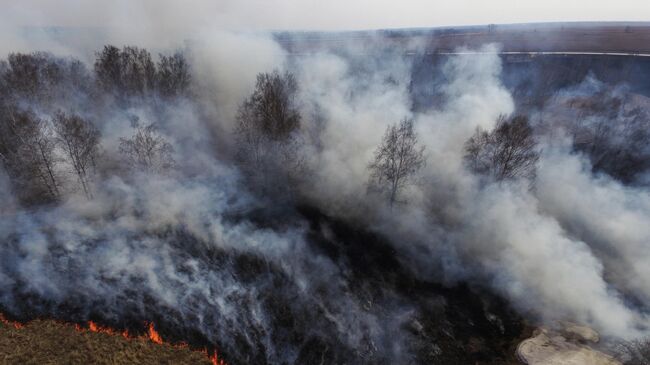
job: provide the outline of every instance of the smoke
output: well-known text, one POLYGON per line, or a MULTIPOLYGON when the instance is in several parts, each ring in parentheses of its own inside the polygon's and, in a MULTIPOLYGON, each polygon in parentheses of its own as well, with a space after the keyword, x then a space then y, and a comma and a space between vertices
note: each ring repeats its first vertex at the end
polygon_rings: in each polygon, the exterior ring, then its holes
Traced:
POLYGON ((592 174, 589 163, 566 147, 542 140, 539 148, 543 151, 536 190, 530 191, 526 183, 483 184, 465 170, 462 161, 464 143, 478 127, 490 130, 499 115, 513 113, 514 105, 509 93, 500 82, 501 62, 494 46, 487 46, 484 55, 459 55, 449 60, 442 69, 448 82, 442 89, 446 101, 441 109, 415 115, 420 139, 426 147, 427 162, 423 182, 406 192, 407 205, 392 210, 364 192, 364 183, 367 178, 367 165, 386 125, 411 115, 407 87, 410 82, 408 60, 383 56, 379 64, 372 64, 372 76, 350 69, 358 60, 318 55, 299 62, 301 74, 307 74, 300 82, 308 91, 303 96, 308 105, 315 105, 324 126, 318 142, 319 150, 311 168, 317 176, 309 191, 318 204, 334 214, 362 221, 391 238, 406 264, 427 279, 453 283, 460 281, 478 282, 490 286, 510 299, 522 312, 531 314, 550 324, 558 320, 576 320, 591 325, 608 335, 630 338, 644 334, 649 323, 643 309, 630 301, 630 295, 638 303, 646 303, 645 270, 648 265, 645 244, 649 236, 641 223, 647 219, 646 189, 626 187, 612 179, 592 174))
MULTIPOLYGON (((399 267, 417 280, 451 286, 466 282, 504 296, 521 314, 543 325, 567 319, 589 324, 609 336, 630 338, 648 335, 647 303, 650 293, 647 281, 650 199, 645 185, 629 185, 593 171, 590 159, 575 150, 564 126, 554 126, 553 134, 538 131, 541 153, 534 190, 524 181, 485 183, 463 165, 464 144, 477 128, 493 129, 498 116, 515 113, 513 97, 502 83, 502 65, 496 45, 485 46, 479 53, 454 56, 443 62, 440 106, 414 111, 412 97, 414 56, 386 47, 379 37, 364 45, 345 44, 331 50, 304 55, 288 55, 269 33, 233 33, 211 24, 210 16, 200 15, 195 26, 163 21, 183 11, 176 7, 120 4, 107 18, 114 25, 85 40, 75 32, 66 35, 6 32, 5 52, 41 49, 82 58, 91 68, 93 53, 105 42, 136 44, 163 53, 182 47, 192 63, 192 96, 163 101, 154 98, 136 101, 124 109, 111 104, 84 111, 102 132, 102 155, 92 201, 72 191, 58 204, 21 208, 4 169, 0 170, 0 307, 18 317, 49 316, 81 322, 95 317, 120 328, 145 320, 157 322, 180 340, 196 337, 225 349, 227 358, 246 363, 308 363, 315 355, 332 363, 401 362, 413 356, 415 336, 406 328, 426 305, 380 280, 361 281, 358 267, 337 250, 349 243, 324 222, 316 224, 292 205, 283 216, 274 217, 277 201, 253 194, 234 160, 233 130, 238 107, 254 88, 256 73, 277 70, 293 71, 299 83, 299 106, 303 119, 300 131, 307 168, 292 201, 388 241, 399 267), (381 196, 367 191, 368 165, 388 125, 412 117, 427 160, 418 182, 402 191, 404 203, 391 208, 381 196), (130 136, 132 120, 155 124, 174 148, 177 168, 168 174, 150 175, 123 167, 119 150, 120 139, 130 136)), ((560 118, 563 112, 549 107, 541 113, 546 119, 560 118)), ((77 109, 84 101, 72 100, 56 105, 77 109)), ((425 44, 409 47, 424 51, 425 44)))
MULTIPOLYGON (((595 257, 601 262, 608 281, 629 298, 632 302, 646 303, 648 299, 648 288, 643 278, 647 269, 648 255, 646 244, 650 233, 644 223, 648 217, 648 193, 646 189, 639 187, 624 186, 606 175, 592 176, 591 167, 585 157, 577 155, 568 155, 566 147, 560 147, 560 152, 553 150, 541 165, 539 183, 540 208, 557 219, 558 223, 572 236, 588 243, 595 257), (555 186, 559 185, 563 187, 561 195, 555 186)), ((637 323, 646 323, 639 319, 637 323)))
POLYGON ((216 23, 227 29, 248 29, 333 30, 403 28, 416 27, 454 26, 482 24, 575 21, 648 21, 643 15, 644 3, 640 0, 625 0, 614 6, 610 4, 594 4, 581 0, 568 7, 558 0, 543 2, 528 2, 524 8, 512 0, 498 0, 490 4, 483 4, 470 0, 463 0, 443 6, 439 3, 422 0, 409 0, 399 4, 386 0, 344 2, 339 0, 325 3, 313 0, 306 0, 298 3, 288 0, 248 0, 240 1, 224 0, 217 2, 201 0, 191 0, 188 4, 165 0, 140 0, 136 1, 118 0, 110 4, 97 0, 80 1, 70 0, 55 5, 45 0, 29 0, 16 4, 7 4, 3 9, 10 19, 20 24, 71 26, 92 26, 110 24, 126 29, 147 29, 151 32, 169 30, 180 31, 194 26, 216 23), (140 24, 126 24, 119 21, 131 16, 140 20, 140 24))
MULTIPOLYGON (((405 344, 390 337, 400 329, 411 306, 400 298, 389 299, 379 308, 366 308, 351 287, 348 269, 314 249, 307 236, 313 233, 304 218, 288 215, 278 227, 265 221, 266 202, 249 193, 230 152, 235 112, 241 99, 251 92, 256 73, 285 67, 283 51, 266 36, 216 33, 189 48, 194 83, 191 97, 168 100, 135 97, 123 108, 110 99, 79 110, 80 100, 55 100, 55 107, 83 113, 102 131, 101 153, 92 201, 75 190, 67 191, 58 204, 27 208, 4 206, 0 223, 2 310, 25 320, 37 315, 81 322, 92 319, 120 328, 136 326, 144 321, 154 321, 162 334, 177 340, 217 346, 234 363, 300 363, 315 355, 340 363, 345 358, 358 363, 361 355, 390 362, 404 357, 405 344), (119 149, 120 139, 130 137, 134 120, 144 124, 155 122, 162 136, 173 145, 176 170, 159 175, 130 170, 123 164, 119 149)), ((3 174, 2 195, 12 202, 13 194, 3 174)), ((74 178, 64 165, 58 172, 74 185, 74 178)), ((47 119, 53 107, 34 105, 47 119)))
POLYGON ((261 228, 246 220, 233 220, 229 215, 245 215, 254 203, 238 186, 237 173, 225 167, 213 167, 219 173, 184 182, 160 177, 154 180, 147 176, 133 176, 131 183, 115 177, 101 183, 95 198, 90 202, 81 197, 70 199, 59 207, 30 213, 24 212, 3 216, 1 225, 2 255, 2 305, 11 313, 25 319, 31 313, 81 321, 96 318, 115 326, 130 326, 129 319, 155 321, 182 340, 187 330, 199 331, 211 343, 224 350, 233 361, 278 362, 295 361, 303 343, 284 338, 277 312, 281 306, 300 322, 290 329, 306 336, 338 334, 341 348, 362 349, 365 345, 364 332, 377 343, 387 343, 388 323, 379 323, 375 315, 359 308, 359 304, 343 288, 342 275, 331 261, 310 250, 305 241, 305 230, 299 223, 277 231, 261 228), (327 311, 327 321, 311 310, 315 307, 327 311))

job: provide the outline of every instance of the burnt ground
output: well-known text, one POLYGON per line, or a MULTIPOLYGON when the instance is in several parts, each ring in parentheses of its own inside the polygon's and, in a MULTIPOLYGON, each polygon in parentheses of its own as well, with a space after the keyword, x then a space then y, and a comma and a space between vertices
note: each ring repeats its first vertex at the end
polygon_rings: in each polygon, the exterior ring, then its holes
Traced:
MULTIPOLYGON (((228 364, 265 364, 290 362, 268 360, 269 349, 288 349, 296 354, 294 364, 387 364, 503 365, 518 364, 514 351, 518 343, 530 335, 532 328, 502 299, 482 288, 463 285, 448 287, 432 282, 419 280, 409 268, 398 260, 392 246, 383 238, 358 225, 331 218, 314 209, 303 207, 293 217, 286 215, 274 222, 262 213, 257 223, 280 229, 284 222, 298 219, 308 225, 307 240, 315 254, 328 256, 344 272, 345 294, 384 323, 394 322, 400 327, 395 330, 406 347, 399 355, 389 355, 379 347, 383 345, 365 341, 364 348, 353 348, 337 337, 338 331, 335 323, 318 308, 325 307, 336 310, 335 298, 325 290, 320 297, 304 298, 282 270, 260 257, 247 254, 234 254, 217 250, 200 251, 201 243, 183 233, 175 232, 161 233, 160 237, 179 247, 179 253, 205 260, 218 267, 231 263, 230 273, 244 286, 249 285, 261 288, 263 309, 270 319, 270 328, 261 328, 250 322, 231 323, 226 330, 227 341, 211 341, 198 330, 197 324, 174 308, 160 307, 147 298, 147 293, 131 292, 125 293, 134 303, 143 302, 147 308, 145 314, 127 306, 115 308, 115 303, 45 303, 36 297, 23 298, 24 305, 20 313, 6 313, 21 321, 29 321, 35 318, 54 319, 81 324, 89 319, 120 331, 125 329, 137 336, 145 331, 144 321, 153 321, 162 337, 172 343, 187 342, 193 349, 218 348, 228 364), (410 309, 407 316, 395 321, 395 303, 406 305, 410 309), (111 320, 102 313, 118 313, 119 321, 111 320), (90 315, 74 308, 94 307, 90 315), (264 342, 269 330, 273 343, 264 342)), ((51 363, 95 363, 93 353, 106 353, 102 359, 111 359, 109 363, 167 363, 182 364, 185 358, 205 360, 193 354, 147 342, 123 340, 120 336, 78 332, 71 326, 65 327, 56 322, 35 320, 22 330, 4 327, 0 331, 0 353, 10 359, 40 359, 51 359, 51 363)), ((227 320, 214 313, 214 318, 206 317, 213 329, 227 320)), ((240 301, 242 313, 246 313, 248 302, 240 301)), ((390 333, 383 346, 391 345, 390 333)))
POLYGON ((300 213, 310 222, 312 235, 311 240, 319 249, 341 265, 351 269, 349 282, 354 284, 354 291, 369 303, 381 303, 387 293, 395 293, 406 301, 415 304, 418 309, 417 313, 406 325, 413 336, 411 344, 416 355, 409 363, 420 364, 473 364, 477 365, 500 364, 518 364, 515 354, 516 345, 531 334, 533 329, 502 299, 482 289, 464 284, 453 287, 446 287, 436 283, 418 280, 411 270, 397 260, 395 251, 385 239, 368 231, 324 215, 313 209, 303 208, 300 213), (325 224, 333 235, 325 239, 318 233, 325 224))

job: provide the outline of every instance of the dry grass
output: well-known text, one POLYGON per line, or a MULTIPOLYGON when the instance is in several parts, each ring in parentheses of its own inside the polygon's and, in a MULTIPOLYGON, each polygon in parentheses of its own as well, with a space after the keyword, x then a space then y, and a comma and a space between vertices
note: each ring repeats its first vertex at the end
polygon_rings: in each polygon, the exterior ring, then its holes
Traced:
POLYGON ((34 320, 18 330, 13 326, 0 322, 0 364, 106 364, 201 364, 210 365, 210 362, 203 353, 164 344, 159 345, 145 339, 127 339, 122 336, 76 330, 74 326, 47 320, 34 320))

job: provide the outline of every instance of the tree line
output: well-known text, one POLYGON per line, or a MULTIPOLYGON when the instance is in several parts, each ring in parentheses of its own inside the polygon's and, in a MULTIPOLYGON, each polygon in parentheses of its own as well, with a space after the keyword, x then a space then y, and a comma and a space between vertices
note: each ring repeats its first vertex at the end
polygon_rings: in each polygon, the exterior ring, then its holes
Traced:
MULTIPOLYGON (((93 199, 93 188, 98 162, 102 158, 101 113, 92 113, 102 107, 124 109, 132 104, 165 98, 191 97, 191 78, 190 65, 182 52, 159 56, 156 62, 147 50, 128 46, 121 49, 108 45, 97 53, 91 72, 79 60, 59 58, 47 53, 10 54, 6 61, 0 62, 0 82, 3 87, 0 93, 0 160, 21 200, 28 204, 56 201, 69 191, 78 189, 89 199, 93 199)), ((236 116, 234 136, 237 143, 236 160, 250 187, 265 197, 290 195, 307 172, 301 130, 303 120, 298 103, 298 82, 291 72, 274 71, 258 74, 253 92, 241 102, 236 116)), ((532 130, 526 117, 516 116, 510 118, 500 117, 493 131, 477 130, 464 146, 466 166, 473 172, 497 181, 520 178, 534 179, 534 171, 538 156, 532 130)), ((368 166, 368 191, 383 195, 390 206, 405 202, 401 195, 406 187, 420 182, 419 172, 426 163, 425 148, 419 141, 414 120, 407 118, 388 126, 368 166)), ((174 149, 154 123, 142 123, 135 117, 132 122, 132 135, 119 139, 119 150, 124 166, 141 172, 162 173, 175 166, 174 149)))
MULTIPOLYGON (((253 185, 268 193, 279 194, 278 190, 290 189, 304 172, 304 158, 301 154, 301 141, 299 131, 302 119, 296 103, 298 86, 295 77, 290 73, 275 72, 258 74, 255 88, 251 95, 240 105, 236 120, 237 155, 242 169, 253 185)), ((469 170, 476 174, 494 181, 525 179, 532 183, 535 177, 535 168, 539 155, 532 128, 526 116, 517 115, 510 117, 500 116, 493 131, 477 130, 464 146, 464 161, 469 170)), ((414 119, 405 118, 398 123, 389 125, 375 151, 373 160, 369 164, 368 191, 384 195, 389 206, 405 202, 399 196, 407 186, 419 183, 418 174, 426 163, 425 146, 421 145, 414 127, 414 119)))
POLYGON ((147 50, 136 47, 127 46, 120 49, 111 45, 107 45, 97 54, 97 58, 94 64, 94 71, 97 83, 103 91, 114 95, 124 102, 135 96, 144 96, 154 94, 166 97, 173 97, 187 93, 190 85, 190 75, 189 64, 181 51, 168 55, 160 54, 157 64, 153 61, 151 54, 147 50))
MULTIPOLYGON (((167 55, 160 54, 156 63, 147 50, 128 46, 121 49, 107 44, 97 55, 91 72, 77 59, 61 58, 45 52, 13 53, 0 63, 0 163, 11 181, 13 189, 24 204, 31 205, 57 201, 67 192, 79 190, 90 200, 93 196, 93 181, 96 176, 97 161, 102 157, 101 134, 101 110, 116 108, 121 110, 144 99, 160 99, 189 97, 191 80, 189 64, 184 54, 180 51, 167 55)), ((172 147, 159 132, 155 123, 134 123, 132 136, 120 139, 119 151, 126 165, 139 170, 161 172, 173 167, 172 147)))

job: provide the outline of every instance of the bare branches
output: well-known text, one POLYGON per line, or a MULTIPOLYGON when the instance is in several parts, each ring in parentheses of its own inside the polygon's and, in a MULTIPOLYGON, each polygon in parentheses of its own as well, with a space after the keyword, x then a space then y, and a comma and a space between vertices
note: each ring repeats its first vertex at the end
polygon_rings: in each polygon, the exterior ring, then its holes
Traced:
POLYGON ((85 92, 90 84, 86 68, 79 60, 60 58, 44 52, 35 52, 30 54, 16 53, 9 54, 7 62, 0 66, 0 85, 6 87, 0 93, 9 99, 13 99, 15 104, 27 102, 42 104, 37 109, 49 106, 51 102, 67 100, 83 89, 85 92))
POLYGON ((177 96, 186 93, 190 83, 191 78, 190 75, 189 65, 185 58, 181 52, 177 52, 170 56, 160 55, 160 59, 158 63, 158 74, 157 78, 158 82, 158 90, 161 95, 169 97, 177 96))
POLYGON ((166 141, 164 137, 159 134, 154 123, 144 126, 135 124, 135 134, 130 138, 120 138, 120 152, 126 157, 128 162, 131 167, 143 171, 161 173, 173 167, 175 163, 172 155, 174 150, 171 144, 166 141))
POLYGON ((151 55, 147 50, 128 46, 121 49, 107 44, 97 55, 94 67, 98 84, 105 91, 112 92, 124 102, 129 97, 150 95, 157 91, 159 95, 170 97, 181 95, 187 91, 190 81, 189 65, 182 52, 177 52, 170 56, 160 55, 160 59, 157 65, 153 62, 151 55))
POLYGON ((54 117, 53 122, 57 140, 60 146, 66 155, 80 183, 87 198, 92 199, 92 193, 90 185, 90 178, 95 166, 95 162, 99 151, 100 132, 91 123, 83 119, 77 115, 67 115, 63 112, 58 112, 54 117))
POLYGON ((413 181, 413 177, 425 164, 424 152, 425 146, 418 147, 417 135, 413 129, 413 120, 404 118, 399 124, 390 125, 387 129, 382 142, 375 151, 375 157, 373 162, 369 166, 371 173, 369 185, 380 189, 387 192, 389 202, 391 206, 396 202, 400 190, 413 181))
POLYGON ((0 124, 0 162, 4 165, 19 189, 24 201, 29 201, 42 199, 47 200, 57 200, 60 196, 60 187, 56 171, 56 166, 59 161, 54 153, 55 143, 50 125, 45 121, 38 118, 31 112, 17 112, 10 110, 4 110, 7 114, 0 124))
POLYGON ((280 74, 276 72, 259 74, 254 92, 240 106, 236 119, 237 126, 235 131, 238 144, 237 155, 245 172, 264 189, 270 188, 272 178, 277 178, 283 175, 285 180, 284 185, 295 178, 302 169, 302 159, 299 154, 300 146, 300 140, 296 133, 300 126, 301 117, 294 101, 297 91, 297 84, 294 76, 288 73, 280 74))
POLYGON ((300 127, 301 117, 295 105, 295 98, 297 91, 297 83, 294 76, 290 73, 280 74, 275 70, 273 73, 264 73, 258 74, 255 88, 253 92, 240 107, 237 119, 237 134, 243 134, 254 132, 265 138, 276 140, 286 139, 289 135, 300 127))
POLYGON ((121 50, 108 44, 97 56, 95 63, 95 72, 99 85, 106 91, 117 93, 122 97, 126 96, 143 95, 148 91, 154 89, 155 85, 155 66, 148 51, 135 47, 125 47, 121 50))
POLYGON ((500 116, 494 130, 489 133, 477 128, 476 133, 465 143, 465 161, 467 165, 473 172, 489 176, 498 181, 509 179, 524 178, 533 180, 535 176, 536 164, 539 158, 539 154, 537 150, 537 144, 533 137, 532 130, 526 116, 518 116, 508 119, 504 116, 500 116))

